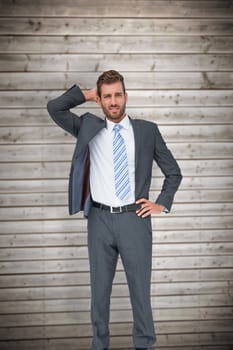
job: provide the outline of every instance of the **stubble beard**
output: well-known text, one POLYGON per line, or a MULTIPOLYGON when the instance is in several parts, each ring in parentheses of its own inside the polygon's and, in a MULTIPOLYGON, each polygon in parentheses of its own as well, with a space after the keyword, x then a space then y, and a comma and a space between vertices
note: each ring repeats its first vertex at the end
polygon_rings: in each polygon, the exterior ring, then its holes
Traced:
POLYGON ((101 104, 102 109, 107 119, 113 122, 118 122, 122 120, 124 118, 125 114, 126 106, 126 101, 120 108, 118 112, 119 113, 111 113, 111 111, 110 111, 101 104))

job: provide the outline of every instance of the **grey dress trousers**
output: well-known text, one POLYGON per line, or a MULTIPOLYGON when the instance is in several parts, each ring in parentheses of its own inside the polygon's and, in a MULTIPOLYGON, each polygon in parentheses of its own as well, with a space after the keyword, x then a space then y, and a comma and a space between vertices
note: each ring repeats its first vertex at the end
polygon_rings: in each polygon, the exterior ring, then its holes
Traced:
MULTIPOLYGON (((72 159, 69 182, 69 212, 71 216, 81 210, 88 219, 88 246, 91 280, 91 317, 93 329, 93 335, 92 350, 102 350, 109 347, 109 325, 110 295, 118 257, 120 255, 126 274, 129 289, 133 318, 133 337, 135 348, 150 348, 156 341, 150 299, 150 287, 152 256, 152 241, 151 218, 138 217, 135 212, 130 212, 114 214, 106 210, 94 207, 91 198, 89 179, 90 163, 88 145, 92 139, 106 124, 104 120, 88 112, 79 117, 69 110, 85 102, 85 98, 78 85, 74 85, 60 96, 48 102, 48 111, 54 121, 65 130, 74 136, 77 140, 72 159)), ((161 190, 156 201, 170 211, 175 193, 178 188, 182 178, 179 166, 164 141, 156 124, 148 121, 130 118, 133 129, 135 142, 135 199, 148 198, 152 173, 152 166, 155 161, 165 177, 161 190)))

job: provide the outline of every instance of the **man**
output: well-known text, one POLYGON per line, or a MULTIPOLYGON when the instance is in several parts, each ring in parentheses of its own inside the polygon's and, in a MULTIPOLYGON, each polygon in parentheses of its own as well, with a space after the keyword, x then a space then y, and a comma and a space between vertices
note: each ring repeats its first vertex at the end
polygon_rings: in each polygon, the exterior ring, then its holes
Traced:
POLYGON ((111 292, 118 256, 120 254, 125 271, 129 288, 134 321, 133 328, 133 341, 136 349, 151 349, 156 340, 150 300, 150 287, 152 256, 152 239, 151 214, 156 213, 169 212, 172 204, 174 195, 177 190, 182 178, 178 164, 167 147, 156 124, 144 120, 132 119, 126 114, 127 95, 122 75, 115 71, 111 70, 103 73, 98 79, 97 87, 86 91, 81 91, 77 85, 72 86, 68 91, 48 103, 48 111, 56 123, 77 138, 77 142, 72 161, 69 186, 69 213, 73 214, 81 210, 88 219, 88 246, 91 280, 91 316, 93 332, 92 350, 106 350, 109 346, 109 309, 111 292), (152 172, 153 159, 159 165, 165 177, 161 191, 155 203, 148 199, 152 172), (97 102, 105 114, 105 121, 90 113, 86 113, 78 118, 70 109, 87 101, 97 102))

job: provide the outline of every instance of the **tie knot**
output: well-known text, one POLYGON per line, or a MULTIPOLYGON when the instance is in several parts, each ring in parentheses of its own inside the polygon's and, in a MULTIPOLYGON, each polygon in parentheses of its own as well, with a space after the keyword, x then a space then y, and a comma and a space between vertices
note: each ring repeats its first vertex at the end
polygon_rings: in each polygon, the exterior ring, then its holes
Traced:
POLYGON ((118 124, 115 124, 114 128, 113 126, 113 130, 116 132, 118 132, 122 129, 122 125, 118 124))

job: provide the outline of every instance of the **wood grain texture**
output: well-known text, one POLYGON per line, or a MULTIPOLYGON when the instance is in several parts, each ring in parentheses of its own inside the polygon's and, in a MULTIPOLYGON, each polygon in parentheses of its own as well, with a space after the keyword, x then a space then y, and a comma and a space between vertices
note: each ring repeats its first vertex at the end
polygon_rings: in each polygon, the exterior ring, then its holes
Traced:
MULTIPOLYGON (((151 297, 157 336, 156 350, 231 350, 233 345, 232 327, 233 259, 232 219, 233 189, 233 145, 232 141, 233 109, 233 0, 132 0, 126 1, 42 0, 34 2, 28 0, 14 1, 0 0, 0 226, 0 350, 90 350, 92 332, 90 316, 90 281, 87 248, 87 223, 82 214, 68 215, 68 179, 72 154, 76 140, 54 124, 46 109, 47 102, 77 83, 84 89, 92 88, 102 70, 118 69, 125 77, 129 98, 127 113, 133 118, 140 118, 157 123, 170 149, 178 161, 184 177, 169 215, 152 215, 153 235, 153 256, 151 297)), ((121 259, 119 259, 113 287, 110 320, 111 350, 133 350, 132 333, 132 314, 126 278, 121 259)), ((150 198, 156 199, 163 183, 163 175, 158 167, 154 165, 151 185, 150 198)), ((102 112, 97 105, 87 103, 77 108, 72 111, 79 115, 89 111, 103 118, 102 112)))
POLYGON ((70 54, 78 54, 81 52, 85 54, 101 54, 112 53, 127 54, 132 53, 136 54, 169 53, 191 53, 198 54, 202 53, 223 54, 233 54, 233 37, 228 35, 212 36, 205 35, 201 36, 191 35, 187 36, 184 34, 176 36, 168 35, 149 36, 151 35, 140 36, 136 35, 132 36, 100 36, 96 35, 86 36, 71 36, 67 35, 61 36, 36 36, 36 39, 32 36, 8 35, 0 37, 0 53, 17 54, 43 54, 47 53, 52 54, 59 54, 63 53, 70 54))
MULTIPOLYGON (((83 335, 91 337, 91 328, 90 324, 79 324, 75 325, 69 324, 67 325, 59 325, 55 326, 49 325, 45 327, 41 326, 30 326, 21 329, 18 327, 7 329, 9 328, 4 328, 0 330, 0 335, 2 340, 25 339, 36 339, 40 334, 41 338, 43 333, 46 337, 53 336, 51 337, 65 336, 74 337, 83 335)), ((220 320, 214 321, 208 320, 194 321, 192 322, 188 321, 160 322, 160 321, 156 323, 157 334, 164 334, 164 328, 165 326, 169 334, 176 334, 181 326, 185 333, 192 333, 194 328, 195 331, 199 331, 201 329, 205 332, 209 332, 213 327, 217 327, 221 333, 229 329, 230 332, 229 324, 228 320, 220 320)), ((131 331, 131 326, 130 322, 126 323, 120 323, 120 324, 111 322, 110 327, 112 336, 117 336, 117 334, 130 335, 131 331)))
MULTIPOLYGON (((127 112, 131 118, 141 118, 150 121, 155 122, 159 125, 176 125, 177 128, 186 125, 200 125, 204 124, 211 125, 219 124, 219 116, 221 116, 221 125, 228 124, 233 124, 232 116, 233 114, 233 107, 230 106, 226 107, 217 106, 213 107, 179 107, 146 107, 140 106, 140 108, 136 108, 127 106, 127 112)), ((5 127, 32 126, 54 126, 54 123, 51 118, 48 118, 48 111, 44 108, 32 108, 28 109, 23 107, 19 109, 1 108, 0 111, 0 127, 5 126, 5 127)), ((101 117, 103 113, 98 107, 92 106, 88 108, 83 105, 74 112, 81 116, 88 111, 101 117)))
POLYGON ((186 35, 232 35, 233 23, 232 17, 223 19, 219 18, 213 19, 207 18, 183 19, 174 19, 168 18, 164 19, 156 18, 157 19, 143 18, 101 18, 101 22, 99 18, 70 18, 66 19, 62 18, 45 18, 41 17, 19 18, 0 18, 0 29, 2 34, 7 35, 30 35, 34 36, 41 35, 53 35, 57 36, 62 35, 112 35, 116 36, 123 35, 147 35, 183 35, 185 29, 186 35))
POLYGON ((74 54, 67 54, 63 53, 53 54, 16 54, 1 54, 0 67, 1 72, 8 72, 12 71, 17 72, 82 72, 101 72, 105 70, 114 68, 123 72, 138 71, 136 72, 172 71, 176 72, 185 71, 199 72, 200 70, 209 71, 215 71, 219 72, 232 70, 232 64, 233 54, 225 54, 219 53, 215 54, 201 53, 199 54, 181 53, 174 54, 152 53, 122 54, 84 54, 80 53, 74 54))
MULTIPOLYGON (((178 90, 180 89, 172 90, 129 90, 128 88, 129 96, 128 106, 139 109, 142 107, 197 107, 233 107, 233 90, 178 90)), ((64 90, 57 90, 45 91, 38 89, 31 91, 0 91, 0 103, 2 108, 9 108, 9 107, 18 109, 23 108, 44 108, 49 100, 58 96, 64 92, 64 90)), ((84 89, 92 88, 95 83, 87 83, 89 84, 81 87, 84 89)), ((79 114, 78 108, 74 108, 74 113, 79 114)), ((86 103, 88 109, 90 105, 94 105, 90 103, 86 103)), ((74 80, 73 84, 77 84, 74 80)), ((69 83, 69 88, 71 87, 69 83)))
MULTIPOLYGON (((233 72, 150 72, 137 72, 137 79, 134 72, 128 72, 124 74, 126 83, 129 90, 135 89, 142 90, 185 89, 183 90, 202 89, 233 89, 233 72)), ((72 86, 72 82, 79 81, 79 85, 83 88, 88 85, 90 81, 97 81, 99 73, 80 72, 78 73, 59 73, 55 72, 51 73, 33 72, 35 73, 28 72, 27 74, 18 72, 12 73, 0 73, 0 90, 36 90, 39 85, 41 90, 49 90, 58 89, 65 90, 72 86)))
POLYGON ((76 0, 67 0, 65 5, 62 0, 56 0, 51 3, 43 0, 36 4, 32 4, 30 0, 22 0, 19 2, 9 2, 6 0, 2 0, 0 10, 2 15, 15 17, 20 16, 34 16, 65 17, 69 18, 73 16, 78 17, 132 17, 170 17, 174 18, 185 17, 204 17, 231 18, 233 10, 232 1, 224 0, 203 0, 198 1, 194 0, 180 0, 176 1, 160 0, 130 0, 130 2, 125 2, 124 0, 120 0, 116 3, 114 3, 110 0, 102 0, 98 1, 98 6, 95 1, 90 1, 87 6, 86 0, 78 0, 78 4, 76 0))

